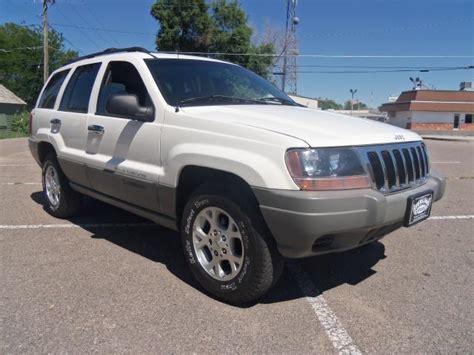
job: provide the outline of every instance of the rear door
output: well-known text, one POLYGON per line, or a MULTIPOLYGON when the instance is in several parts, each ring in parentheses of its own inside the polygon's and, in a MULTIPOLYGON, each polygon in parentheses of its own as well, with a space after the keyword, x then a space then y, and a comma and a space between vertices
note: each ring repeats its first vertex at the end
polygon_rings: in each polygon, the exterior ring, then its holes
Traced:
POLYGON ((88 111, 92 89, 101 65, 101 63, 94 63, 85 65, 79 65, 70 72, 66 80, 68 84, 59 92, 60 101, 59 105, 53 115, 51 115, 51 138, 55 141, 55 145, 58 153, 58 157, 61 167, 65 174, 71 181, 86 187, 90 186, 86 173, 86 166, 84 161, 86 146, 88 111))
POLYGON ((88 132, 86 142, 86 150, 88 166, 88 176, 94 190, 98 192, 149 210, 159 211, 159 204, 157 191, 158 185, 158 179, 161 174, 160 149, 160 124, 156 120, 156 104, 150 94, 150 89, 143 79, 143 75, 150 75, 142 60, 136 62, 124 60, 116 60, 105 63, 100 75, 101 79, 94 89, 94 113, 88 117, 88 132), (107 101, 113 94, 133 94, 137 96, 141 106, 153 106, 155 114, 155 122, 146 122, 125 117, 118 117, 106 111, 107 101))
POLYGON ((50 122, 57 118, 57 109, 59 105, 58 97, 60 97, 62 88, 70 75, 71 71, 69 68, 64 70, 58 71, 51 75, 47 83, 40 94, 36 107, 32 112, 32 134, 39 140, 48 141, 52 138, 54 143, 54 137, 50 136, 61 132, 57 131, 58 127, 50 122))

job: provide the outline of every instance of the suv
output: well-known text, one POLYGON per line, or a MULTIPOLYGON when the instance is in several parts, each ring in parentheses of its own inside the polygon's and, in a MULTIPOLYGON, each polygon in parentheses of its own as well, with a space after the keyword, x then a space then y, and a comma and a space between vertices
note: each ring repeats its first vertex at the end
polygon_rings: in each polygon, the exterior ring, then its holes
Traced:
POLYGON ((79 211, 82 195, 91 196, 180 232, 185 256, 194 276, 203 287, 218 298, 231 303, 244 303, 257 299, 276 283, 283 269, 283 257, 298 258, 351 249, 377 240, 403 226, 408 227, 429 217, 432 203, 442 197, 445 187, 444 179, 431 170, 427 150, 421 138, 415 133, 382 123, 303 107, 265 80, 240 66, 212 59, 178 54, 152 53, 139 48, 109 50, 83 57, 55 71, 45 85, 31 114, 31 134, 29 145, 32 154, 42 169, 42 179, 47 211, 55 217, 70 218, 79 211))

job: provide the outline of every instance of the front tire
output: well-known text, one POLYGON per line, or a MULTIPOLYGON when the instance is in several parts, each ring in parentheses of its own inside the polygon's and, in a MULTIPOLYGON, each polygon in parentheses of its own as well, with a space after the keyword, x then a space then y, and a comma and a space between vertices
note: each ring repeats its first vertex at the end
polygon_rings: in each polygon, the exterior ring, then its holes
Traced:
POLYGON ((183 247, 187 261, 195 278, 206 290, 221 300, 234 304, 243 304, 256 300, 268 291, 276 282, 280 275, 283 268, 283 260, 269 234, 256 206, 249 206, 248 202, 230 194, 223 189, 209 187, 202 188, 191 197, 184 208, 181 230, 183 247))
POLYGON ((51 153, 47 155, 43 163, 42 174, 43 193, 45 200, 45 208, 52 216, 60 218, 68 218, 76 215, 80 208, 81 204, 81 195, 69 187, 69 181, 62 171, 55 155, 51 153))

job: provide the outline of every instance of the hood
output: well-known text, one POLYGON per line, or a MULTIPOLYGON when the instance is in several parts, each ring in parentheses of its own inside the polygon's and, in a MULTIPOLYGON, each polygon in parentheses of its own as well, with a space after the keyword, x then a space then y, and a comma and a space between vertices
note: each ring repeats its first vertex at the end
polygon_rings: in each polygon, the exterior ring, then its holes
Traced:
POLYGON ((310 109, 302 107, 279 105, 231 105, 227 106, 210 106, 188 107, 183 108, 184 112, 189 115, 244 126, 270 131, 304 140, 310 147, 345 146, 365 145, 417 141, 421 140, 420 136, 413 132, 384 123, 362 118, 337 114, 332 112, 310 109))

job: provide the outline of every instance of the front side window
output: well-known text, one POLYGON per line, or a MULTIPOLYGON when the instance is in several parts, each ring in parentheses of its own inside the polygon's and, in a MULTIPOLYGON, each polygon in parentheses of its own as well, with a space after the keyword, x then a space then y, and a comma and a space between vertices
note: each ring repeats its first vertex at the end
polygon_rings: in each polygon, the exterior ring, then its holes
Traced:
POLYGON ((64 70, 53 75, 43 92, 38 105, 39 108, 45 108, 50 109, 54 108, 54 107, 58 93, 66 77, 70 70, 64 70))
POLYGON ((231 104, 260 104, 297 105, 291 98, 264 79, 252 72, 239 66, 224 63, 200 60, 178 59, 150 59, 146 62, 167 103, 174 106, 201 106, 231 104))
POLYGON ((63 111, 70 111, 74 112, 87 113, 91 93, 98 71, 100 67, 100 63, 95 63, 93 64, 77 67, 68 83, 61 102, 59 109, 63 111))
POLYGON ((99 95, 97 106, 97 114, 103 115, 114 116, 114 115, 107 112, 107 102, 112 95, 129 94, 136 95, 141 106, 148 107, 153 106, 150 97, 143 81, 138 71, 132 63, 120 61, 113 61, 115 62, 110 62, 104 76, 99 95))

